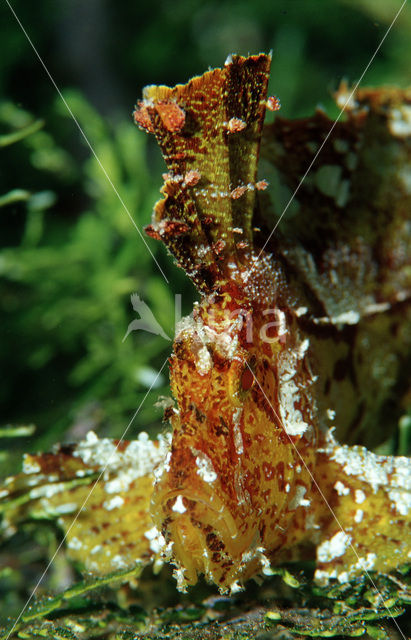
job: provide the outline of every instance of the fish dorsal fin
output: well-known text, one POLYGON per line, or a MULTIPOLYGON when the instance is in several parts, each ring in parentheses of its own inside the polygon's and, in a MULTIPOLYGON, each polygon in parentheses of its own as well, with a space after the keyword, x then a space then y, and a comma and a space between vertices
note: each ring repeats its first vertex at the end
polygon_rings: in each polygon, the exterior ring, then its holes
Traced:
POLYGON ((261 133, 266 103, 266 95, 271 57, 264 54, 249 57, 231 56, 222 69, 216 69, 194 78, 187 84, 171 88, 164 86, 149 86, 144 89, 143 100, 138 103, 134 116, 136 123, 148 132, 154 133, 161 148, 168 170, 162 190, 164 198, 155 205, 152 223, 146 230, 149 234, 163 241, 200 290, 207 292, 227 276, 226 266, 229 262, 239 264, 252 244, 252 219, 255 202, 255 191, 265 187, 264 182, 257 182, 257 166, 261 133))
POLYGON ((411 229, 410 225, 411 193, 409 176, 411 163, 411 89, 388 88, 351 90, 343 83, 335 96, 338 107, 345 109, 344 117, 334 122, 320 109, 311 117, 295 120, 279 118, 264 127, 261 148, 261 161, 270 179, 270 194, 263 194, 256 218, 257 226, 267 227, 262 244, 270 252, 283 255, 289 270, 297 273, 300 282, 314 294, 320 316, 331 322, 348 319, 348 324, 355 324, 359 318, 389 309, 392 305, 410 300, 411 294, 411 229), (275 233, 268 233, 269 228, 276 228, 275 233), (281 215, 281 225, 277 227, 281 215))

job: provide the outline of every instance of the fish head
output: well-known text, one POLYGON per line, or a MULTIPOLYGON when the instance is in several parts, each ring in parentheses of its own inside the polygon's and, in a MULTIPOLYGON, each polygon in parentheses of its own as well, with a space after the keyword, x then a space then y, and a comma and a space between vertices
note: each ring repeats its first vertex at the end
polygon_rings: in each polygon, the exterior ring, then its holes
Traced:
POLYGON ((170 366, 171 388, 177 404, 171 419, 173 430, 171 450, 157 476, 152 502, 153 517, 165 540, 171 558, 177 568, 176 575, 181 588, 196 582, 198 574, 202 573, 223 590, 235 590, 238 577, 245 580, 269 564, 264 549, 283 545, 284 529, 289 524, 288 495, 295 473, 295 453, 284 430, 278 400, 278 361, 287 347, 281 337, 281 322, 270 322, 274 326, 273 339, 267 342, 267 318, 256 304, 228 289, 214 294, 195 307, 193 314, 181 322, 177 330, 170 366))

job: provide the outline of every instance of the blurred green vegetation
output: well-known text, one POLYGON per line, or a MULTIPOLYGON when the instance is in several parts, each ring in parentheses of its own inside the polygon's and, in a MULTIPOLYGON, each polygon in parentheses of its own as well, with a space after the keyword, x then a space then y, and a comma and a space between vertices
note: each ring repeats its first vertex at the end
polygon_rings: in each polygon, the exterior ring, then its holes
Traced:
MULTIPOLYGON (((3 371, 1 388, 2 426, 36 424, 35 434, 15 440, 2 439, 1 475, 14 471, 21 451, 48 448, 55 441, 79 439, 90 427, 110 436, 120 436, 149 389, 172 346, 164 338, 135 331, 122 343, 128 325, 136 316, 130 305, 130 293, 138 292, 168 334, 173 335, 175 293, 183 293, 183 312, 189 312, 196 294, 162 248, 150 238, 146 240, 170 283, 166 282, 128 216, 126 206, 139 230, 148 223, 160 184, 163 163, 153 141, 131 123, 131 110, 145 83, 180 83, 212 66, 223 64, 227 54, 274 50, 271 91, 281 99, 283 116, 307 115, 320 102, 335 116, 331 93, 343 77, 352 83, 360 76, 401 4, 393 0, 268 0, 244 1, 158 0, 147 4, 106 0, 44 0, 40 5, 17 0, 11 3, 112 182, 115 190, 90 150, 6 3, 0 7, 1 60, 0 65, 0 211, 2 227, 0 255, 1 361, 3 371), (5 457, 6 448, 14 454, 5 457)), ((396 83, 405 86, 409 79, 411 9, 406 6, 365 77, 364 84, 396 83)), ((139 429, 154 430, 160 426, 161 410, 153 406, 158 395, 168 394, 167 367, 149 394, 128 434, 131 438, 139 429)))
MULTIPOLYGON (((61 183, 63 190, 75 189, 75 198, 81 197, 81 208, 69 223, 58 219, 57 203, 60 192, 49 188, 40 191, 24 188, 13 189, 3 195, 3 216, 21 217, 21 233, 17 243, 13 236, 16 228, 10 224, 8 243, 2 250, 0 261, 0 282, 5 338, 2 344, 2 356, 7 372, 0 393, 3 407, 10 407, 9 422, 34 422, 38 424, 36 446, 43 448, 62 438, 67 425, 71 427, 71 437, 81 436, 85 427, 102 428, 107 421, 116 435, 121 433, 152 383, 170 348, 165 340, 142 332, 136 333, 121 342, 133 314, 129 298, 131 292, 138 291, 168 333, 173 334, 173 292, 162 277, 148 277, 154 271, 150 254, 143 245, 126 212, 94 156, 86 157, 79 165, 73 156, 57 144, 51 132, 13 104, 4 102, 0 107, 0 120, 6 127, 29 134, 19 144, 19 150, 6 146, 1 150, 7 164, 25 161, 43 175, 43 185, 48 186, 48 174, 61 183), (81 184, 80 195, 76 184, 79 180, 81 184)), ((142 212, 149 212, 156 197, 156 181, 150 177, 144 155, 147 138, 136 134, 133 124, 124 120, 111 129, 100 115, 75 91, 66 92, 66 98, 87 134, 96 155, 125 201, 134 203, 133 214, 138 229, 143 227, 142 212)), ((154 408, 152 398, 139 413, 139 426, 149 426, 159 419, 160 412, 154 408)), ((61 127, 71 123, 69 114, 60 101, 55 101, 55 116, 61 127)), ((156 383, 156 394, 167 391, 166 370, 156 383)))

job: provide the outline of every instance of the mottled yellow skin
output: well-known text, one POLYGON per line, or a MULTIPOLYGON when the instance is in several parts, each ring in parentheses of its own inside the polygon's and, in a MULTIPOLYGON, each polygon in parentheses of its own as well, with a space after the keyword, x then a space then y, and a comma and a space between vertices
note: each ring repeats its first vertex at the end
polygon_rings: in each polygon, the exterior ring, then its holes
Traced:
POLYGON ((168 443, 164 438, 154 444, 146 434, 140 434, 138 439, 132 442, 100 439, 90 431, 85 440, 71 446, 63 446, 51 453, 25 456, 22 473, 5 481, 4 486, 0 488, 0 513, 3 513, 2 532, 10 535, 14 533, 20 521, 26 521, 31 518, 55 519, 64 532, 68 554, 78 567, 94 574, 105 574, 131 567, 137 562, 143 566, 152 561, 158 549, 158 534, 154 529, 149 509, 154 480, 154 470, 166 454, 168 443))
MULTIPOLYGON (((173 542, 173 556, 184 571, 184 580, 195 582, 197 572, 205 573, 209 579, 224 587, 249 576, 268 563, 263 551, 289 548, 304 534, 295 527, 295 516, 299 504, 295 493, 303 488, 309 492, 311 481, 308 470, 312 465, 315 452, 315 430, 309 426, 304 436, 292 436, 293 447, 284 431, 279 409, 276 360, 295 348, 295 336, 284 347, 277 338, 264 352, 258 339, 259 325, 254 326, 253 345, 248 344, 246 338, 246 313, 253 311, 253 316, 262 319, 255 300, 253 309, 245 298, 240 305, 229 292, 215 296, 218 302, 204 303, 196 309, 193 319, 177 334, 171 364, 171 383, 178 410, 172 419, 173 436, 171 457, 155 487, 152 505, 153 518, 168 542, 173 542), (211 359, 206 368, 201 362, 201 351, 205 348, 211 359), (185 512, 173 510, 178 495, 182 497, 185 512), (300 457, 305 460, 308 468, 301 465, 300 457), (300 464, 300 471, 297 475, 294 468, 300 464), (244 389, 244 380, 251 388, 244 389)), ((301 415, 312 422, 308 399, 301 388, 300 401, 301 415)), ((296 377, 303 379, 304 358, 297 363, 296 377)))
MULTIPOLYGON (((318 545, 318 581, 337 576, 343 582, 369 569, 386 571, 408 560, 410 549, 409 499, 406 487, 410 479, 410 466, 407 460, 378 457, 362 448, 341 447, 336 441, 328 442, 326 434, 319 429, 320 418, 312 392, 316 372, 310 350, 291 316, 281 329, 284 333, 269 344, 258 339, 265 318, 255 301, 253 306, 254 334, 251 346, 245 339, 245 322, 227 323, 227 305, 239 305, 228 292, 214 297, 218 302, 204 301, 195 311, 193 320, 186 323, 176 337, 171 364, 172 391, 178 407, 172 419, 173 433, 171 456, 155 486, 151 509, 153 519, 170 547, 179 587, 194 583, 199 572, 223 589, 232 589, 248 578, 283 560, 311 557, 318 545), (284 411, 290 379, 295 385, 291 402, 296 411, 291 415, 284 411), (381 469, 395 465, 400 469, 397 480, 379 474, 381 469), (345 468, 353 452, 362 459, 363 467, 345 468), (242 389, 242 375, 252 371, 252 388, 242 389), (205 343, 210 359, 206 368, 200 356, 205 343), (389 495, 397 489, 398 505, 389 495), (306 426, 295 426, 299 420, 306 426)), ((240 307, 242 316, 246 318, 248 302, 243 300, 240 307)))
MULTIPOLYGON (((318 170, 317 190, 313 195, 312 182, 298 195, 300 210, 291 216, 288 237, 250 235, 250 205, 265 226, 264 199, 256 206, 258 139, 246 158, 242 153, 242 137, 263 113, 248 107, 248 120, 230 102, 231 86, 242 75, 241 93, 245 104, 264 105, 266 82, 252 83, 243 69, 255 64, 260 70, 269 59, 261 56, 245 60, 237 57, 221 71, 214 71, 174 89, 149 87, 144 104, 171 173, 163 190, 165 199, 156 206, 150 231, 158 234, 204 295, 201 303, 177 332, 171 364, 171 386, 176 402, 171 453, 154 487, 152 516, 166 541, 168 557, 174 562, 179 586, 195 582, 200 572, 223 589, 231 589, 272 562, 310 555, 318 545, 318 580, 338 577, 342 582, 368 569, 385 570, 407 560, 410 549, 410 467, 404 459, 394 494, 390 476, 378 473, 385 462, 364 450, 364 464, 347 470, 339 457, 350 459, 350 450, 328 442, 330 427, 343 442, 379 444, 388 434, 376 428, 387 399, 402 372, 411 348, 409 294, 410 278, 404 248, 410 199, 397 176, 410 161, 409 137, 397 136, 391 117, 409 94, 358 92, 358 103, 366 103, 368 111, 354 110, 349 123, 342 123, 332 136, 318 170), (156 113, 156 102, 174 99, 201 133, 170 132, 156 113), (228 119, 237 116, 248 125, 233 137, 223 131, 228 119), (381 166, 374 167, 367 149, 372 145, 388 163, 381 180, 381 166), (177 177, 194 168, 202 178, 192 188, 177 177), (225 185, 234 166, 248 178, 225 185), (355 489, 367 496, 361 518, 355 500, 355 489), (175 235, 169 221, 187 221, 187 228, 175 235), (267 341, 267 311, 276 315, 267 341), (252 339, 246 338, 247 315, 252 318, 252 339), (197 97, 212 87, 206 106, 197 97), (243 372, 254 377, 242 390, 243 372), (329 181, 342 177, 333 194, 329 181), (247 193, 247 203, 237 198, 240 189, 247 193), (396 274, 387 266, 396 260, 396 274), (373 467, 372 478, 364 470, 373 467), (247 238, 246 247, 237 239, 247 238), (225 239, 221 247, 215 238, 225 239)), ((322 142, 331 125, 323 114, 297 124, 279 120, 265 130, 266 158, 280 170, 293 190, 310 161, 309 150, 322 142)))
MULTIPOLYGON (((4 528, 10 533, 20 520, 32 516, 55 517, 68 535, 68 551, 90 571, 101 574, 136 563, 172 561, 179 588, 183 589, 203 574, 222 591, 236 591, 246 579, 268 571, 270 565, 287 560, 316 557, 318 582, 336 578, 342 583, 367 570, 388 571, 409 560, 411 551, 411 465, 409 459, 377 456, 361 445, 378 446, 392 433, 396 420, 394 410, 409 387, 407 376, 411 343, 409 215, 411 200, 407 178, 411 163, 410 92, 397 90, 358 91, 351 101, 346 121, 337 124, 313 171, 296 196, 293 209, 273 235, 270 231, 283 211, 256 171, 265 109, 270 57, 263 54, 246 58, 235 56, 224 66, 176 87, 147 87, 135 113, 135 122, 158 138, 169 172, 147 233, 163 241, 202 294, 191 315, 177 327, 170 364, 171 390, 176 405, 166 411, 172 427, 171 444, 164 438, 153 444, 141 433, 138 442, 116 444, 92 435, 69 450, 27 458, 23 472, 0 487, 0 508, 5 513, 4 528), (72 529, 69 522, 83 504, 82 510, 72 529), (85 503, 88 487, 95 488, 85 503)), ((263 156, 279 182, 292 193, 333 123, 321 112, 296 122, 278 119, 263 131, 263 156)), ((348 89, 342 87, 336 101, 342 101, 348 89)))

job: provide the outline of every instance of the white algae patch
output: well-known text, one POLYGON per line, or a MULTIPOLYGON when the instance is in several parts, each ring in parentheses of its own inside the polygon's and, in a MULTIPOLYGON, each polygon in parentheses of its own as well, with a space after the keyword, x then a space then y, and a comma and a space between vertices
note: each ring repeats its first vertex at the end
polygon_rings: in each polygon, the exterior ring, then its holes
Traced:
POLYGON ((317 558, 319 562, 329 562, 343 555, 351 542, 351 536, 342 531, 340 531, 333 536, 332 538, 321 543, 317 549, 317 558))

